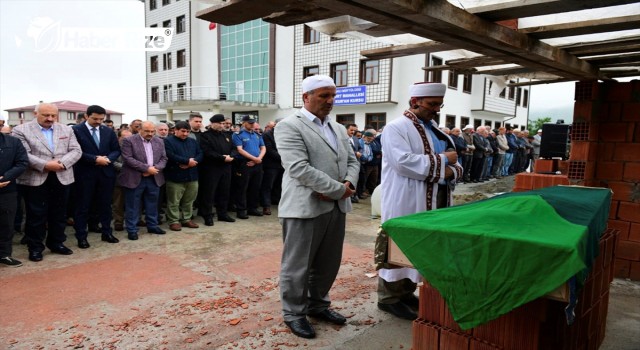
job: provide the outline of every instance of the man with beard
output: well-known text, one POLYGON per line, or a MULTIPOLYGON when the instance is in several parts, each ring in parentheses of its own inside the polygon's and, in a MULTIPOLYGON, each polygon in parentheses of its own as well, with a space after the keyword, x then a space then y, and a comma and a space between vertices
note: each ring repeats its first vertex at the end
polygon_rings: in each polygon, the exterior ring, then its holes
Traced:
MULTIPOLYGON (((457 155, 453 140, 439 129, 435 119, 443 104, 443 100, 446 90, 446 85, 438 83, 417 83, 410 87, 410 100, 409 107, 403 115, 385 126, 382 138, 382 170, 381 222, 397 217, 450 206, 452 202, 452 186, 463 176, 463 170, 457 162, 457 155)), ((417 309, 418 301, 414 294, 421 277, 417 270, 410 268, 392 268, 379 268, 378 289, 378 308, 399 318, 412 320, 418 317, 413 309, 417 309)))

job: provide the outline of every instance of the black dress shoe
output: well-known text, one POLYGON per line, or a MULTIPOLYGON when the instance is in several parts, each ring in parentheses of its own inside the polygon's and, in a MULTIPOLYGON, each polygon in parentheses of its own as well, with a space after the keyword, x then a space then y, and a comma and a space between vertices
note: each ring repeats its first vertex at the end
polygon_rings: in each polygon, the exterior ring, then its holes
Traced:
POLYGON ((237 218, 240 219, 248 219, 249 217, 247 216, 247 212, 245 211, 237 211, 237 218))
POLYGON ((247 211, 247 214, 251 216, 263 216, 263 213, 255 209, 252 209, 247 211))
POLYGON ((159 227, 154 227, 156 228, 151 228, 147 229, 147 232, 150 233, 157 234, 161 235, 166 234, 166 231, 165 231, 159 227))
POLYGON ((418 310, 419 308, 419 300, 415 295, 411 295, 410 297, 405 298, 401 300, 405 305, 414 310, 418 310))
POLYGON ((319 319, 338 325, 342 325, 346 323, 346 318, 337 312, 333 310, 329 309, 325 309, 324 311, 314 314, 309 314, 310 317, 313 317, 319 319))
POLYGON ((73 254, 73 251, 67 247, 62 244, 60 244, 60 245, 48 248, 54 253, 64 255, 69 255, 73 254))
POLYGON ((134 232, 129 232, 128 235, 128 239, 131 240, 138 240, 138 234, 134 232))
POLYGON ((87 239, 78 239, 78 247, 82 249, 86 249, 90 247, 90 245, 87 239))
POLYGON ((102 241, 105 241, 109 243, 117 243, 120 241, 112 234, 102 234, 102 241))
POLYGON ((218 221, 231 222, 235 222, 236 220, 231 217, 230 216, 225 214, 218 217, 218 221))
POLYGON ((417 318, 417 314, 408 307, 408 306, 401 302, 397 302, 393 304, 386 304, 378 303, 378 308, 383 311, 390 313, 395 316, 402 319, 410 320, 414 320, 417 318))
POLYGON ((295 335, 304 338, 314 338, 316 334, 313 328, 306 318, 302 318, 292 321, 285 321, 285 323, 295 335))
POLYGON ((43 256, 41 252, 33 251, 29 251, 29 255, 28 259, 31 261, 38 262, 43 260, 43 256))
POLYGON ((213 218, 209 217, 205 217, 207 218, 204 218, 204 225, 207 226, 214 226, 214 223, 213 218))

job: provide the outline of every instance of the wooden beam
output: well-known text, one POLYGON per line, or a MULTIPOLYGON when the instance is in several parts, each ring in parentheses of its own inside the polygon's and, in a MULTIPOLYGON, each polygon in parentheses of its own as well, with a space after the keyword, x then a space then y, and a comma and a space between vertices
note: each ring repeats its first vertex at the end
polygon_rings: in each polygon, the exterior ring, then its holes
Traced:
POLYGON ((578 43, 569 45, 562 46, 559 48, 563 49, 569 53, 579 56, 592 55, 606 54, 630 52, 635 51, 640 51, 637 46, 640 46, 640 36, 632 36, 619 39, 615 39, 595 42, 578 43), (626 51, 631 50, 633 51, 626 51))
POLYGON ((510 62, 536 70, 545 71, 555 75, 576 79, 598 79, 598 72, 596 68, 574 56, 552 46, 508 28, 489 22, 456 7, 444 0, 430 0, 426 1, 406 0, 384 1, 356 0, 309 0, 318 6, 331 9, 340 13, 357 13, 359 18, 383 25, 401 28, 406 32, 492 57, 510 57, 510 62))
POLYGON ((640 53, 637 52, 633 53, 625 54, 599 57, 595 57, 587 59, 586 60, 592 63, 596 64, 600 66, 605 66, 611 64, 620 64, 625 63, 629 64, 634 63, 640 61, 640 53))
POLYGON ((536 85, 549 84, 563 82, 575 81, 578 79, 560 78, 559 79, 543 80, 539 80, 527 82, 517 83, 507 84, 508 87, 516 87, 527 86, 536 85))
POLYGON ((469 68, 485 66, 499 65, 508 64, 509 62, 505 62, 503 59, 485 56, 478 56, 480 57, 457 59, 447 60, 444 64, 451 66, 455 69, 465 68, 469 68))
POLYGON ((487 70, 479 70, 474 74, 496 75, 496 76, 503 75, 515 75, 529 73, 531 73, 536 72, 528 68, 520 67, 514 67, 510 68, 493 69, 487 70))
POLYGON ((627 16, 575 22, 533 27, 522 28, 517 31, 539 39, 544 39, 562 37, 591 34, 634 29, 640 28, 640 15, 632 15, 627 16))
POLYGON ((533 0, 519 0, 515 1, 503 2, 491 5, 481 6, 465 9, 470 13, 474 14, 484 19, 492 21, 496 21, 520 18, 582 10, 629 4, 638 2, 633 0, 533 0))
POLYGON ((366 50, 361 51, 361 55, 371 59, 382 59, 400 57, 419 54, 423 54, 442 51, 453 50, 455 47, 438 42, 431 41, 423 43, 393 46, 382 48, 366 50))

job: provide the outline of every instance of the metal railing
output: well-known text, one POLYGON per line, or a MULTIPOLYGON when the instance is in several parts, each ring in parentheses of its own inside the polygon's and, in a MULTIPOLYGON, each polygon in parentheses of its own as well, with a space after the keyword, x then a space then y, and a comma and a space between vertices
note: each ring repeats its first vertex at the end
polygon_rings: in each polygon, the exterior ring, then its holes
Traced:
POLYGON ((256 92, 245 92, 231 91, 226 87, 220 86, 218 87, 184 87, 166 90, 160 92, 160 103, 169 103, 178 101, 211 100, 247 102, 266 104, 275 104, 275 93, 266 91, 256 92))

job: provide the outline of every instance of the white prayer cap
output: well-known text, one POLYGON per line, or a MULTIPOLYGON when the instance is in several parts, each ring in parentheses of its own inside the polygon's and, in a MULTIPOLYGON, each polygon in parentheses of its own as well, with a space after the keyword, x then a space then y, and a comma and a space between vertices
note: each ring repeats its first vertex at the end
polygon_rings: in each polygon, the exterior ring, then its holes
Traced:
POLYGON ((536 132, 541 133, 542 131, 542 129, 540 129, 536 132))
POLYGON ((463 132, 464 131, 469 129, 474 130, 474 127, 471 125, 467 125, 463 128, 463 132))
POLYGON ((420 83, 416 83, 410 86, 410 97, 444 97, 446 90, 446 85, 441 83, 424 82, 420 83))
POLYGON ((329 87, 336 87, 335 83, 331 77, 324 75, 314 75, 308 77, 303 80, 302 85, 302 93, 305 93, 309 91, 314 90, 318 88, 329 87))

